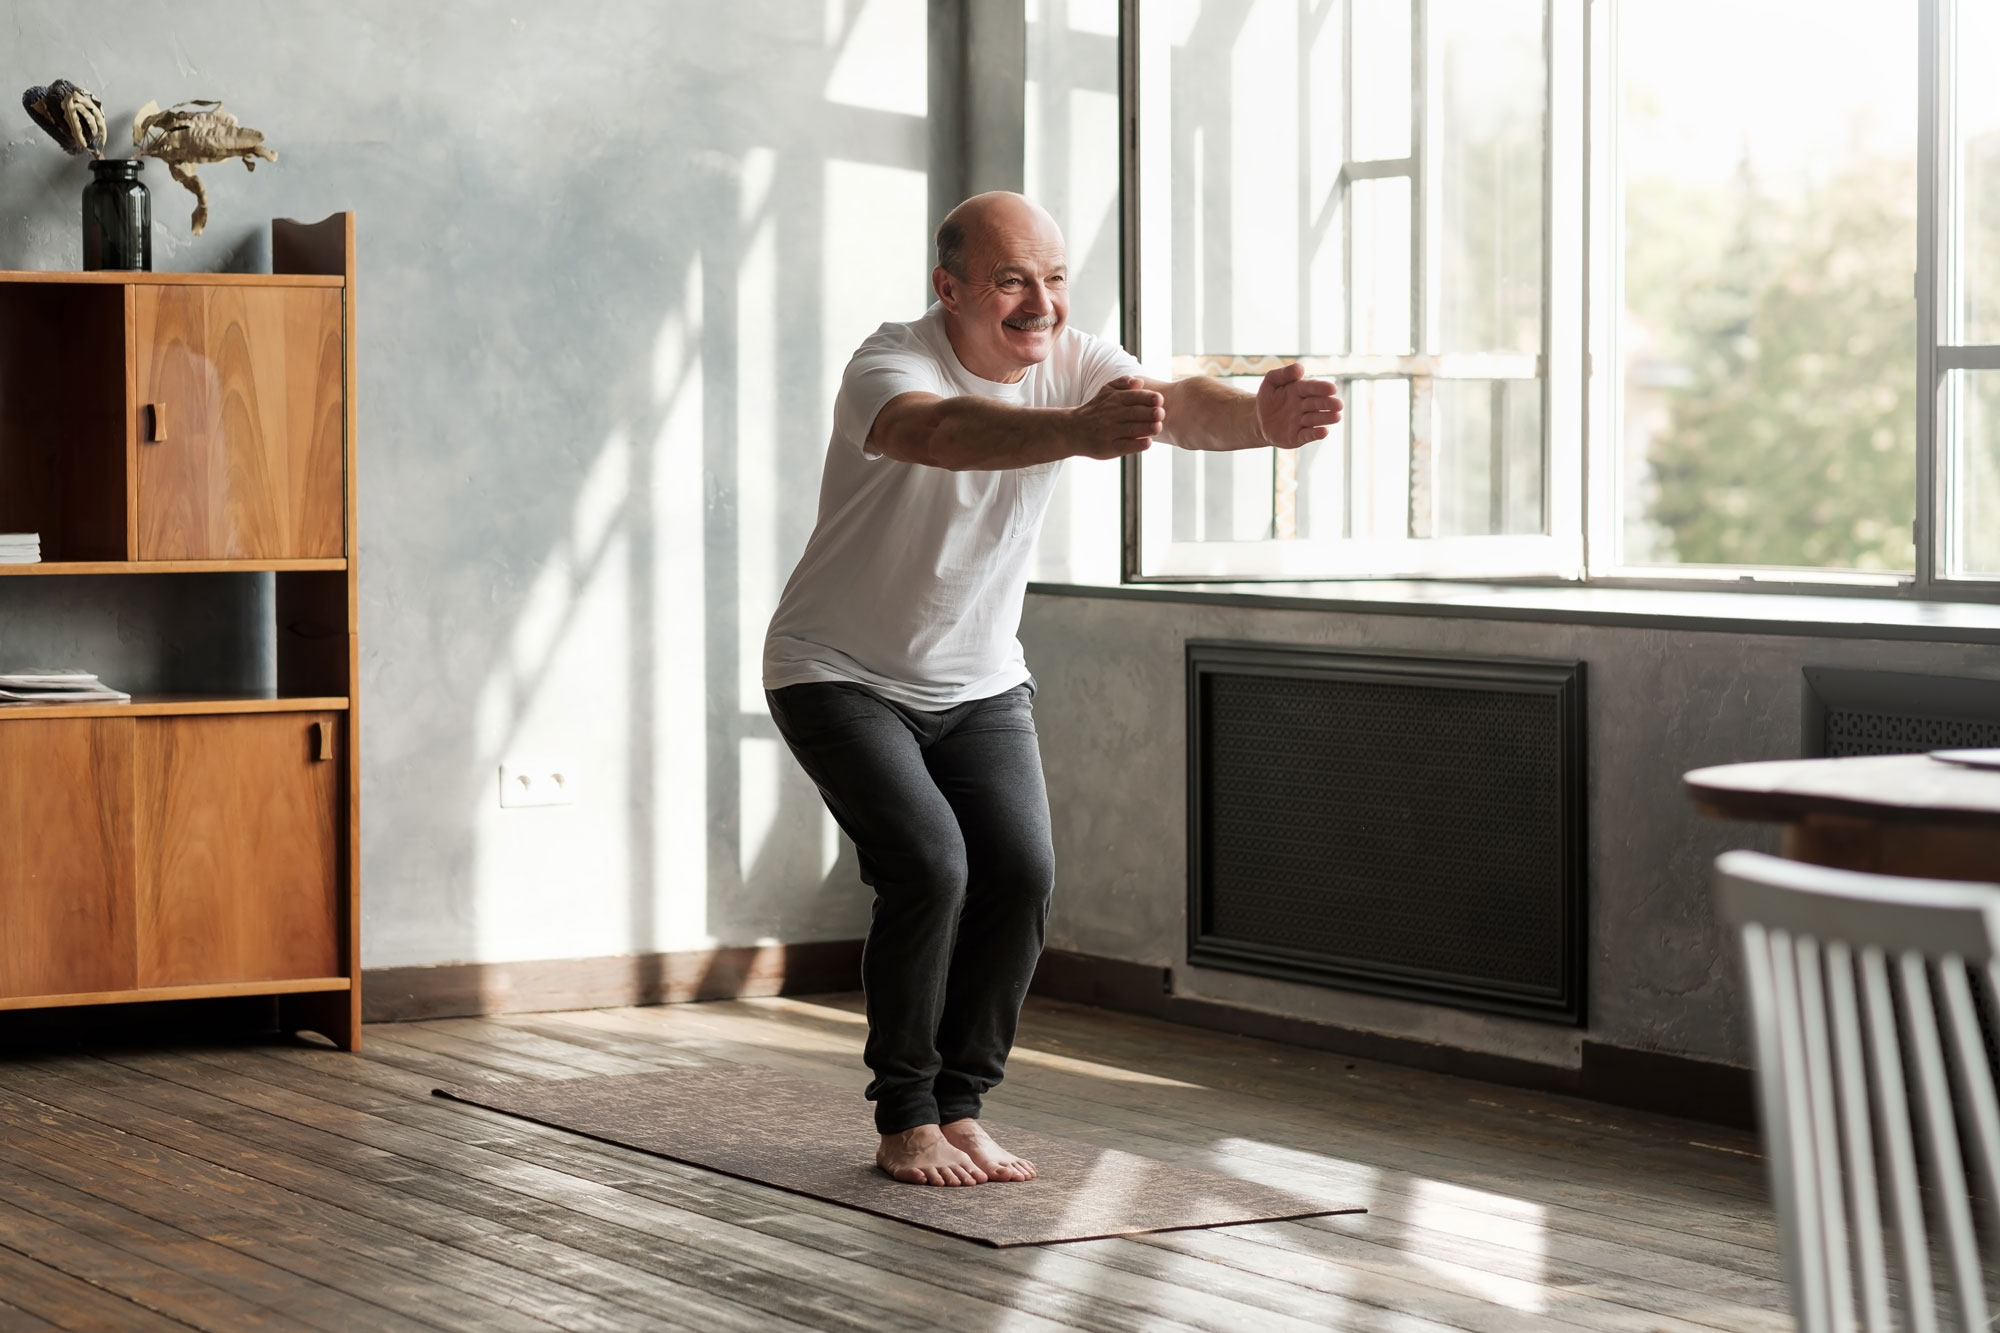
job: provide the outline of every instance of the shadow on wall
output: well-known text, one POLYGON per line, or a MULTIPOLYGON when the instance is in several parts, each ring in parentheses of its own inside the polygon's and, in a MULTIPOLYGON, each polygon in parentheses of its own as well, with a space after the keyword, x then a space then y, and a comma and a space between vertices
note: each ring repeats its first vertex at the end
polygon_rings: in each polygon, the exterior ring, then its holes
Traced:
POLYGON ((771 728, 759 680, 762 631, 813 519, 833 392, 850 349, 882 319, 911 317, 911 277, 926 268, 923 5, 871 0, 864 4, 768 5, 701 11, 702 41, 669 20, 659 64, 679 77, 662 142, 561 179, 553 249, 585 272, 540 293, 563 346, 522 387, 556 390, 549 400, 513 404, 527 418, 561 416, 524 432, 513 461, 529 473, 512 497, 536 516, 510 626, 485 662, 473 720, 471 771, 480 776, 470 878, 479 957, 528 957, 614 951, 597 944, 616 926, 629 953, 856 935, 864 921, 865 891, 818 798, 771 728), (584 749, 582 800, 563 836, 548 836, 546 812, 497 811, 489 777, 506 757, 584 749), (568 929, 593 883, 625 887, 626 920, 568 929), (565 442, 548 490, 533 494, 540 438, 565 442))
MULTIPOLYGON (((757 0, 731 5, 610 0, 589 8, 370 3, 237 8, 106 4, 80 20, 69 6, 30 0, 8 8, 15 39, 0 61, 14 88, 68 74, 101 91, 115 126, 142 100, 219 96, 277 145, 281 162, 252 176, 210 168, 216 225, 188 239, 183 194, 154 180, 157 267, 212 270, 256 264, 262 219, 353 209, 358 215, 365 961, 370 967, 602 955, 856 936, 865 922, 867 894, 815 794, 771 729, 758 678, 762 630, 812 522, 834 388, 851 348, 882 320, 912 318, 927 262, 924 0, 757 0), (503 811, 495 794, 501 761, 556 757, 574 765, 575 805, 503 811)), ((23 119, 0 132, 0 261, 24 268, 76 268, 75 199, 84 179, 23 119)))

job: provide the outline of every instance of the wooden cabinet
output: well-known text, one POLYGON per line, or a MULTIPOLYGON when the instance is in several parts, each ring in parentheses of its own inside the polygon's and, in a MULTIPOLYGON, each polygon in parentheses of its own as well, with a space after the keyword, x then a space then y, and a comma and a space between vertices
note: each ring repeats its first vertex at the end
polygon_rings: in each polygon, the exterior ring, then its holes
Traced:
MULTIPOLYGON (((41 532, 44 564, 0 567, 0 599, 29 579, 82 574, 168 578, 209 571, 268 572, 275 691, 135 696, 133 703, 0 708, 0 1029, 9 1010, 230 995, 276 995, 286 1026, 313 1029, 352 1049, 359 1039, 358 735, 352 215, 339 214, 319 224, 273 223, 273 275, 0 273, 0 530, 41 532)), ((0 669, 39 665, 0 658, 0 669)))
POLYGON ((343 555, 342 421, 342 322, 340 292, 324 288, 134 287, 132 302, 133 429, 137 438, 137 560, 313 558, 343 555))
POLYGON ((0 726, 0 886, 0 998, 124 990, 135 986, 133 766, 133 721, 120 718, 51 720, 23 717, 0 726))
POLYGON ((330 712, 141 719, 135 723, 137 981, 146 987, 327 977, 339 972, 337 769, 339 715, 330 712))

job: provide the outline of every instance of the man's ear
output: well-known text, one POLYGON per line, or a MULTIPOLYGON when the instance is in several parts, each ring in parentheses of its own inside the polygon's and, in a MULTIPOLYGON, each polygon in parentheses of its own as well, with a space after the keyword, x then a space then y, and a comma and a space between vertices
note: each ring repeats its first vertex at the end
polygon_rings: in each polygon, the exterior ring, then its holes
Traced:
POLYGON ((948 270, 941 266, 934 268, 931 277, 933 287, 941 304, 951 313, 958 314, 958 295, 955 289, 955 280, 948 270))

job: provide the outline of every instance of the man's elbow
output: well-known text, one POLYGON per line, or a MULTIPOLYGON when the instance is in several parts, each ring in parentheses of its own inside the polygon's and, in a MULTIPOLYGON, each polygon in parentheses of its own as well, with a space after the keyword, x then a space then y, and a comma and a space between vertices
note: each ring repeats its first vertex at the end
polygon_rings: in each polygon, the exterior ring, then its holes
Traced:
POLYGON ((949 435, 942 422, 931 420, 917 420, 898 424, 886 432, 877 447, 883 455, 901 462, 953 471, 966 470, 970 465, 960 451, 950 448, 949 435))

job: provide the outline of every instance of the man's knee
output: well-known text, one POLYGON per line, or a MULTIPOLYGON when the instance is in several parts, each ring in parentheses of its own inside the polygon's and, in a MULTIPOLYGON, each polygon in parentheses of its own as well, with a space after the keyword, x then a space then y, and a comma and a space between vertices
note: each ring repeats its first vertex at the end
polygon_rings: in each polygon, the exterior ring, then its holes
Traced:
POLYGON ((919 841, 874 858, 872 884, 878 896, 898 906, 906 904, 932 905, 955 912, 965 899, 969 878, 968 858, 961 839, 938 837, 919 841))
POLYGON ((974 876, 981 891, 991 891, 1016 902, 1045 908, 1052 896, 1055 878, 1055 863, 1052 845, 1045 839, 1028 839, 1008 844, 975 868, 974 876))

